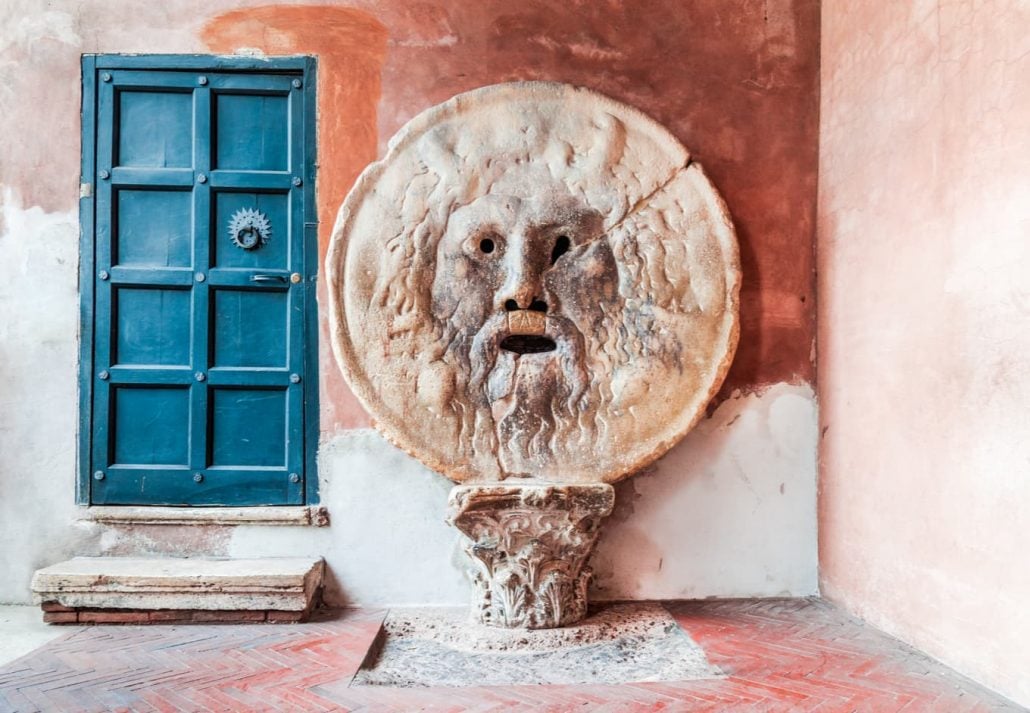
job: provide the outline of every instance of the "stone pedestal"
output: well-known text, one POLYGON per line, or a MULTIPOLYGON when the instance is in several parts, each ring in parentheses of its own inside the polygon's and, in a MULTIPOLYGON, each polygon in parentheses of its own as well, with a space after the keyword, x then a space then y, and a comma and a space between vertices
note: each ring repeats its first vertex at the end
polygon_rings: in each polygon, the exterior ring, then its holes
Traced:
POLYGON ((608 484, 563 484, 524 482, 509 484, 457 485, 450 493, 448 520, 466 536, 465 550, 471 562, 470 575, 473 585, 473 617, 485 625, 512 628, 541 629, 570 625, 582 619, 587 611, 587 589, 591 573, 586 563, 593 549, 603 520, 613 510, 615 490, 608 484))

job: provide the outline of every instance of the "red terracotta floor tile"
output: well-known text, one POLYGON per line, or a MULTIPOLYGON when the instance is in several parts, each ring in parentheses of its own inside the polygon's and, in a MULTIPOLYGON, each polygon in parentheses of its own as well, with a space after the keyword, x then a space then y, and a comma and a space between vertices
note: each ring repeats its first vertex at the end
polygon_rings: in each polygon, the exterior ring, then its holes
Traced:
POLYGON ((541 711, 547 713, 612 711, 798 711, 839 712, 996 711, 1021 709, 934 661, 816 599, 668 602, 667 609, 725 676, 700 680, 618 685, 397 688, 350 685, 387 612, 351 609, 326 613, 307 624, 248 625, 93 626, 73 632, 0 669, 0 711, 279 711, 541 711))

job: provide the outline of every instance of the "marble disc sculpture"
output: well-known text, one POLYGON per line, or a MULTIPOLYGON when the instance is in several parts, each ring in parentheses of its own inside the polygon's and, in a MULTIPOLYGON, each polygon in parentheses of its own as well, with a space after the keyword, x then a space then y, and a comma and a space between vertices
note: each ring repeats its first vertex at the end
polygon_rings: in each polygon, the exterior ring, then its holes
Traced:
POLYGON ((457 483, 449 498, 449 521, 466 536, 476 621, 493 626, 535 629, 571 625, 587 615, 588 560, 603 521, 614 505, 613 483, 667 452, 698 420, 728 370, 738 337, 739 254, 733 227, 723 201, 684 147, 666 130, 638 111, 587 90, 560 84, 531 82, 497 85, 462 94, 413 118, 390 142, 386 157, 366 168, 340 210, 327 261, 334 352, 351 386, 386 438, 457 483))
POLYGON ((523 477, 553 483, 614 483, 664 454, 698 421, 728 370, 738 338, 739 253, 727 208, 701 168, 673 135, 641 112, 591 91, 557 83, 525 82, 491 86, 461 94, 416 116, 391 140, 386 157, 365 169, 340 210, 328 258, 333 347, 353 390, 387 439, 455 482, 483 483, 523 477))

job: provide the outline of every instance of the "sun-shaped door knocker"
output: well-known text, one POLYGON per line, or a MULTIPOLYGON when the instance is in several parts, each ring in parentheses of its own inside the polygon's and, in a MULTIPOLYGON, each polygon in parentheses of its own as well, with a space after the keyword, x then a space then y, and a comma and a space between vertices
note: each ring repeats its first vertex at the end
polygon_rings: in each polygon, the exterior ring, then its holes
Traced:
POLYGON ((229 233, 233 244, 244 250, 253 250, 265 244, 269 241, 271 230, 270 222, 264 214, 255 209, 244 208, 237 211, 232 217, 229 227, 229 233))

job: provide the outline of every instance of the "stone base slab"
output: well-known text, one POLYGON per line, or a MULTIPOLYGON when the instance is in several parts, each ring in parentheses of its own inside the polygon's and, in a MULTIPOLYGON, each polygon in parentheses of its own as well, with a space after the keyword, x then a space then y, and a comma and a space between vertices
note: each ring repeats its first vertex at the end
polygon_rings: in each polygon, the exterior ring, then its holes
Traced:
MULTIPOLYGON (((223 612, 240 621, 244 612, 263 615, 258 620, 267 620, 267 611, 305 615, 316 604, 324 573, 324 560, 307 558, 278 558, 248 559, 79 557, 39 570, 34 575, 32 585, 35 601, 43 604, 45 613, 54 615, 76 613, 76 623, 95 620, 96 613, 118 611, 141 622, 140 613, 148 620, 164 611, 181 611, 199 613, 223 612)), ((70 620, 70 616, 50 616, 51 621, 70 620)))
POLYGON ((556 629, 528 631, 486 627, 470 622, 466 613, 455 610, 392 610, 386 619, 378 641, 353 681, 353 686, 393 686, 400 687, 613 684, 640 682, 681 681, 722 677, 723 673, 709 662, 703 651, 660 604, 650 603, 604 605, 578 624, 556 629))

